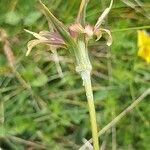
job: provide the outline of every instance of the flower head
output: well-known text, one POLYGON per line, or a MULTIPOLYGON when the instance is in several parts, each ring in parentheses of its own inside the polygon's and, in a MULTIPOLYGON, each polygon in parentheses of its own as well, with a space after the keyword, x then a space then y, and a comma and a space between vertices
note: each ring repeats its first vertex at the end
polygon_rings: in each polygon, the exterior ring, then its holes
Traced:
POLYGON ((108 34, 107 45, 110 46, 112 42, 112 39, 110 31, 106 29, 101 28, 101 25, 103 21, 109 12, 112 6, 113 0, 111 0, 110 6, 107 8, 105 10, 102 14, 98 19, 97 23, 93 26, 88 24, 85 24, 85 17, 86 7, 88 3, 89 0, 82 0, 78 14, 77 18, 75 23, 70 26, 68 28, 53 15, 44 4, 40 1, 41 10, 45 15, 54 28, 56 32, 42 31, 38 33, 33 32, 28 30, 24 30, 32 35, 37 38, 34 40, 29 41, 27 46, 28 48, 26 55, 29 55, 30 52, 34 46, 41 43, 51 45, 57 47, 63 47, 68 48, 73 55, 75 55, 75 56, 77 60, 78 50, 78 44, 77 42, 80 37, 80 41, 81 40, 81 36, 79 35, 84 35, 82 39, 86 44, 90 38, 91 39, 95 34, 97 36, 97 40, 99 40, 102 36, 103 33, 107 33, 108 34))
POLYGON ((139 56, 146 60, 147 63, 150 63, 150 36, 146 31, 140 30, 138 32, 138 45, 139 49, 138 52, 138 56, 139 56))

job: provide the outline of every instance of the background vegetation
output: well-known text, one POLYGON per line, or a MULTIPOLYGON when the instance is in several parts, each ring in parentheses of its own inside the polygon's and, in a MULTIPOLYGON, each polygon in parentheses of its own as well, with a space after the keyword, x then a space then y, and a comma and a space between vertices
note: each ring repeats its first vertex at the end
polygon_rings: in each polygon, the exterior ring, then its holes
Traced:
MULTIPOLYGON (((45 18, 38 9, 37 0, 0 0, 0 27, 4 29, 7 34, 8 48, 4 47, 4 41, 0 41, 0 113, 1 117, 0 132, 0 147, 5 150, 36 150, 45 148, 55 150, 77 150, 83 143, 83 138, 89 139, 91 136, 88 110, 84 91, 80 77, 76 74, 73 62, 69 56, 69 53, 61 49, 58 52, 61 67, 63 74, 62 79, 58 67, 58 63, 56 57, 47 47, 39 46, 32 51, 29 57, 25 57, 27 42, 33 37, 23 31, 24 28, 37 32, 44 30, 48 30, 48 24, 45 18)), ((105 38, 95 44, 92 40, 89 49, 89 53, 93 67, 92 78, 99 130, 108 123, 147 89, 150 85, 150 67, 146 62, 137 56, 138 47, 137 46, 137 30, 129 27, 149 26, 150 18, 150 5, 149 0, 144 0, 142 7, 138 6, 135 0, 130 1, 136 5, 135 9, 119 0, 115 0, 111 11, 103 27, 108 28, 112 31, 113 41, 111 48, 106 47, 105 38)), ((107 150, 113 149, 122 150, 148 150, 150 147, 150 114, 149 103, 148 101, 150 97, 146 97, 143 102, 138 105, 133 111, 122 119, 112 130, 107 132, 100 138, 103 146, 107 150)), ((74 21, 79 8, 80 1, 76 0, 45 0, 44 2, 55 15, 68 25, 74 21)), ((87 13, 87 20, 92 24, 94 24, 99 15, 108 5, 110 1, 96 0, 91 0, 88 6, 87 13)))

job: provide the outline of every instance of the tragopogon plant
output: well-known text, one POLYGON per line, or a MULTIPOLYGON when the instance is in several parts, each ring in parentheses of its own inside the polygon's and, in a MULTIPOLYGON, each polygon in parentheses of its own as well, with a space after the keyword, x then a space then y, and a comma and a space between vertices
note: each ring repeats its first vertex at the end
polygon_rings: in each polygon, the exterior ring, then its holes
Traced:
POLYGON ((43 31, 39 32, 39 34, 26 30, 29 33, 36 37, 37 39, 29 41, 27 46, 28 48, 26 55, 29 55, 30 52, 33 47, 40 43, 46 44, 52 47, 58 48, 61 47, 69 50, 71 54, 75 61, 76 71, 78 73, 79 73, 83 81, 83 84, 85 88, 88 103, 89 109, 91 126, 92 132, 93 146, 94 150, 99 150, 99 146, 97 130, 96 116, 94 102, 93 97, 93 93, 91 83, 91 72, 92 68, 91 63, 89 59, 88 52, 88 42, 93 36, 97 36, 97 41, 101 38, 103 33, 107 33, 108 35, 107 41, 107 45, 110 46, 112 42, 111 34, 109 30, 105 29, 102 28, 101 25, 103 21, 109 12, 112 6, 113 0, 111 0, 110 6, 104 10, 104 11, 96 23, 94 27, 90 25, 85 22, 86 9, 87 3, 88 5, 89 0, 82 0, 81 3, 77 18, 75 22, 75 23, 68 27, 68 28, 53 15, 44 4, 40 1, 40 6, 42 11, 54 29, 55 32, 43 31))

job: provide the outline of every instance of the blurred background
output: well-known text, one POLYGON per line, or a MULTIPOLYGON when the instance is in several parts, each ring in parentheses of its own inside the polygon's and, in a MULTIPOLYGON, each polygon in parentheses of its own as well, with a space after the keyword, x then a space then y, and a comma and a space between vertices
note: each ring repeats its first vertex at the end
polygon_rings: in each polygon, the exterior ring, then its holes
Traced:
MULTIPOLYGON (((36 46, 32 51, 28 57, 24 56, 27 50, 27 42, 34 38, 23 30, 26 29, 36 32, 43 30, 48 30, 48 23, 46 19, 39 10, 38 4, 38 0, 0 0, 0 148, 3 150, 41 150, 45 149, 52 150, 78 150, 83 144, 83 139, 90 139, 91 135, 89 117, 85 94, 80 77, 75 71, 75 67, 68 51, 61 49, 57 51, 51 51, 48 47, 41 45, 36 46)), ((149 31, 150 23, 150 0, 114 0, 114 4, 107 18, 102 26, 112 31, 113 41, 111 48, 107 47, 105 37, 98 42, 90 41, 89 46, 89 54, 93 66, 92 79, 97 116, 98 126, 100 130, 150 87, 150 65, 143 59, 138 56, 137 33, 138 29, 149 31)), ((103 150, 150 150, 150 111, 149 96, 147 96, 137 107, 128 114, 115 126, 99 137, 103 150)), ((75 0, 43 0, 50 10, 63 22, 67 25, 71 24, 75 21, 79 7, 81 1, 75 0)), ((110 1, 96 0, 90 0, 87 9, 87 21, 94 25, 97 19, 105 8, 109 6, 110 1)), ((150 48, 150 42, 148 47, 150 48)))

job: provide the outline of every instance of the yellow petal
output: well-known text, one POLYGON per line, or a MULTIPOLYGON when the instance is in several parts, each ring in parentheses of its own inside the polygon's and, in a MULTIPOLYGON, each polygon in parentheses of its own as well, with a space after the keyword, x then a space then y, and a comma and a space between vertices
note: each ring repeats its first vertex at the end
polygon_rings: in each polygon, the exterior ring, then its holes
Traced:
POLYGON ((145 31, 138 31, 138 45, 139 49, 138 52, 138 56, 139 56, 146 60, 146 62, 150 63, 150 35, 145 31))

